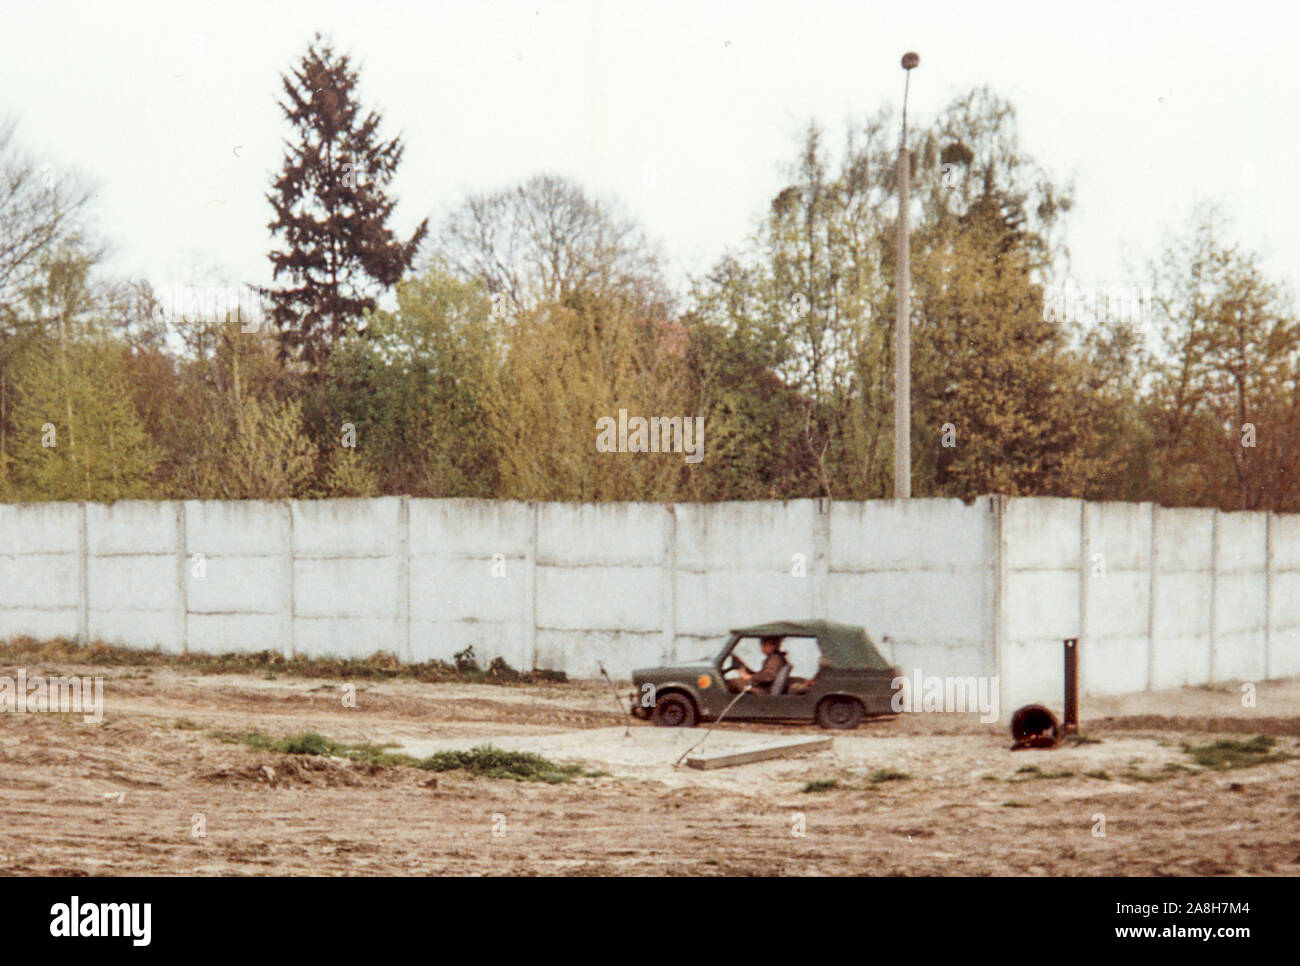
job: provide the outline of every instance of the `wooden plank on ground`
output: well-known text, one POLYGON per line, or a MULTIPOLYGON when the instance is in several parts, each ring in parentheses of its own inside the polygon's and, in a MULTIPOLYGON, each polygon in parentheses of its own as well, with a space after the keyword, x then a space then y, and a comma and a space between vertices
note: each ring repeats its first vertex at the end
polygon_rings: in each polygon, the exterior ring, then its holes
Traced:
POLYGON ((686 758, 686 764, 690 767, 704 770, 735 766, 775 758, 793 756, 821 750, 829 750, 832 746, 832 738, 820 738, 774 743, 743 751, 723 752, 712 755, 704 755, 686 758))

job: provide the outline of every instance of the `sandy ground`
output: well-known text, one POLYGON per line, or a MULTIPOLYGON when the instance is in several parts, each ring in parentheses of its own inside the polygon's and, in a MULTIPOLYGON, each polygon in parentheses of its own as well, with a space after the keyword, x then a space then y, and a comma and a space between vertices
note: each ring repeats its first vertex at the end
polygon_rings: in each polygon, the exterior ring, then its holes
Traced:
POLYGON ((1300 680, 1259 686, 1257 708, 1242 708, 1236 688, 1198 689, 1083 702, 1083 732, 1100 741, 1043 751, 1010 752, 1005 726, 981 724, 974 715, 916 714, 867 723, 854 733, 823 732, 813 726, 721 725, 703 745, 711 753, 763 735, 835 737, 832 750, 710 772, 671 765, 704 730, 667 731, 622 717, 608 688, 598 684, 505 687, 361 682, 351 709, 333 681, 44 665, 27 673, 105 675, 105 715, 99 725, 68 714, 0 714, 0 874, 489 874, 1294 875, 1300 872, 1300 760, 1224 771, 1197 770, 1182 746, 1228 735, 1274 734, 1278 750, 1300 755, 1300 680), (212 738, 212 730, 257 730, 278 738, 311 730, 346 741, 394 742, 418 753, 484 742, 585 762, 603 775, 550 786, 264 752, 212 738), (807 781, 836 779, 830 791, 805 793, 807 781), (873 782, 888 770, 909 778, 873 782))

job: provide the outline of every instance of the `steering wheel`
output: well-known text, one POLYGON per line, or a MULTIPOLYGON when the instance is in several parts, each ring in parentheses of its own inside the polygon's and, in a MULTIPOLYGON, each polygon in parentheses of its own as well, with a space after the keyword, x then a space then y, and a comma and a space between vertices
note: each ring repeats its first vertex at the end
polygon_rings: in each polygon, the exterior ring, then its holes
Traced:
POLYGON ((729 671, 744 669, 747 673, 750 670, 744 662, 737 656, 733 654, 731 657, 730 662, 724 669, 724 673, 731 672, 729 671))

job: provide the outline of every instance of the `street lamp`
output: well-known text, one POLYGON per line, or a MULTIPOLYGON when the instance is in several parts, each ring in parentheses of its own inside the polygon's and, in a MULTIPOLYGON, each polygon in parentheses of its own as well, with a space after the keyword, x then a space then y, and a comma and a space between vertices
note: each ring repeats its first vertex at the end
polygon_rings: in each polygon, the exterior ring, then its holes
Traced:
POLYGON ((897 282, 897 308, 895 338, 894 477, 894 498, 911 499, 910 468, 910 271, 909 214, 910 162, 907 147, 907 97, 910 86, 910 71, 919 65, 919 55, 909 51, 902 57, 901 65, 905 71, 905 87, 902 116, 902 134, 898 162, 900 203, 898 225, 897 282))

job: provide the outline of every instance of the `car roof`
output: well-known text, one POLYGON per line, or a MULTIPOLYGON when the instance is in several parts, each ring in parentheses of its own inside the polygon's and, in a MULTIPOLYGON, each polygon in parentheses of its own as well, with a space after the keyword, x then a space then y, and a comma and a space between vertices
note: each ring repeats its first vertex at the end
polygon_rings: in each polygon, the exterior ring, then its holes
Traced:
POLYGON ((891 666, 880 653, 864 628, 854 625, 843 624, 823 620, 779 621, 733 629, 731 633, 740 636, 815 636, 823 653, 832 666, 842 668, 864 668, 887 669, 891 666))

